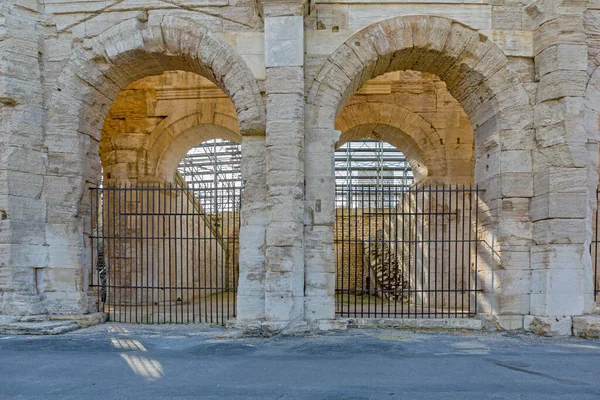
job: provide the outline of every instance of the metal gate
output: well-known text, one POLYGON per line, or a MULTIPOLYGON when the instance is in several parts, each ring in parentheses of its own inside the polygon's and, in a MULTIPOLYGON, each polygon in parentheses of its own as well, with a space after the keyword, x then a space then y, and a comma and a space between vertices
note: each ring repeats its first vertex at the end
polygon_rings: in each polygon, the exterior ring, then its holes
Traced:
POLYGON ((375 187, 374 186, 337 186, 335 238, 336 264, 336 312, 338 316, 371 318, 392 317, 413 318, 470 317, 477 313, 477 294, 482 292, 478 279, 478 248, 480 244, 477 235, 479 219, 478 210, 479 192, 477 188, 454 185, 443 185, 423 187, 406 187, 391 185, 375 187))
POLYGON ((98 310, 107 312, 111 321, 141 323, 206 323, 223 324, 230 318, 235 316, 238 273, 238 241, 241 188, 212 188, 190 189, 181 182, 172 186, 160 186, 150 183, 141 183, 134 186, 110 186, 91 189, 92 253, 93 264, 91 285, 98 297, 98 310))

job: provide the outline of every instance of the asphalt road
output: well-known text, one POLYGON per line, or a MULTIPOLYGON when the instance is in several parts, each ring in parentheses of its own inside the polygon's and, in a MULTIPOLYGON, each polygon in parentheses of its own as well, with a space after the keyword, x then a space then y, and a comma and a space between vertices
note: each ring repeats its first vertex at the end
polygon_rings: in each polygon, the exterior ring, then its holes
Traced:
POLYGON ((548 339, 524 334, 411 331, 388 329, 365 329, 305 336, 276 336, 270 339, 236 338, 222 329, 197 326, 147 326, 116 324, 107 324, 53 337, 0 337, 0 399, 279 399, 458 399, 600 399, 600 340, 548 339))

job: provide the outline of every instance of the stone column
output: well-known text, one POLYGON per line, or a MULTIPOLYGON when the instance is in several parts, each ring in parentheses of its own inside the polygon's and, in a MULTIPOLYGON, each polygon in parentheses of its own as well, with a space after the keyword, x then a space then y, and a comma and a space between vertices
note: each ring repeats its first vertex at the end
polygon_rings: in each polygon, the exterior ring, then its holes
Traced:
POLYGON ((246 322, 262 320, 265 316, 265 233, 267 217, 266 211, 265 164, 265 136, 242 136, 242 176, 244 183, 239 238, 239 274, 237 304, 237 322, 242 325, 246 322))
POLYGON ((47 155, 43 148, 43 125, 45 117, 39 55, 38 19, 40 15, 34 2, 13 5, 11 1, 0 4, 0 28, 2 39, 0 43, 0 52, 3 56, 0 60, 0 314, 19 315, 42 314, 48 312, 44 302, 44 293, 48 280, 53 279, 53 270, 47 268, 49 263, 53 266, 60 266, 61 254, 49 253, 47 242, 54 239, 46 237, 46 205, 41 196, 46 170, 47 155))
POLYGON ((265 311, 267 321, 290 321, 303 319, 304 309, 304 247, 303 232, 304 162, 303 158, 304 144, 304 37, 303 16, 304 4, 302 0, 285 2, 268 0, 262 2, 264 19, 267 113, 266 131, 267 211, 266 244, 265 311))
MULTIPOLYGON (((538 85, 534 115, 535 141, 537 148, 534 152, 534 197, 532 201, 530 211, 534 227, 534 245, 531 250, 531 315, 540 317, 538 321, 549 321, 554 325, 561 324, 564 318, 592 311, 593 300, 589 293, 584 293, 584 282, 591 278, 591 259, 589 251, 591 236, 591 212, 587 196, 587 164, 586 135, 584 124, 584 95, 587 78, 587 49, 582 17, 586 4, 566 8, 559 5, 536 2, 527 7, 528 14, 534 18, 534 50, 536 74, 538 85)), ((526 319, 526 326, 535 318, 530 317, 526 319)))

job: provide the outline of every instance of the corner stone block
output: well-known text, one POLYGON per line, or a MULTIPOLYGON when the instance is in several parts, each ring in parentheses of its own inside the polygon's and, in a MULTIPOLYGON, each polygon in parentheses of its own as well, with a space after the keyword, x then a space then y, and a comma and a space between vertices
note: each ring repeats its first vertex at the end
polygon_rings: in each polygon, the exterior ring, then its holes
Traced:
POLYGON ((572 332, 572 321, 571 317, 544 317, 528 315, 524 317, 524 329, 527 331, 532 332, 538 335, 551 337, 562 336, 571 336, 572 332))
POLYGON ((582 316, 577 316, 572 318, 573 322, 573 335, 578 337, 585 338, 596 339, 600 338, 600 315, 586 315, 582 316))

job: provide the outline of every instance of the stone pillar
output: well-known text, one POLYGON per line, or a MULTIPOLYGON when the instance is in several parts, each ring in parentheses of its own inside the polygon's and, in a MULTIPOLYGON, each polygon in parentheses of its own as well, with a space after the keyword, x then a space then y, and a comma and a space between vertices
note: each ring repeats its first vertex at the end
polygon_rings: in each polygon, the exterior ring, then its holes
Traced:
POLYGON ((45 117, 39 56, 38 23, 39 15, 36 2, 13 4, 9 1, 0 3, 0 28, 2 39, 0 43, 0 52, 3 56, 0 60, 0 314, 21 315, 41 314, 47 312, 43 301, 46 282, 53 278, 51 269, 47 268, 48 264, 57 265, 61 255, 49 253, 47 242, 53 239, 46 236, 46 205, 41 196, 46 170, 47 156, 43 149, 43 125, 45 117))
POLYGON ((534 50, 536 74, 538 85, 534 115, 535 140, 537 148, 534 154, 534 197, 532 201, 530 211, 534 227, 534 245, 531 250, 531 315, 542 317, 566 317, 591 312, 593 308, 593 299, 590 293, 584 293, 584 282, 591 278, 591 260, 589 249, 591 238, 591 212, 588 200, 586 132, 584 125, 584 96, 587 77, 587 49, 582 17, 586 5, 571 5, 567 8, 560 5, 536 2, 526 8, 534 23, 534 50))
POLYGON ((267 209, 266 244, 265 312, 268 322, 303 320, 304 310, 304 243, 303 236, 304 158, 304 51, 303 0, 282 2, 268 0, 262 2, 264 19, 267 111, 266 133, 267 209))
MULTIPOLYGON (((335 205, 335 170, 334 159, 335 145, 341 133, 330 128, 317 128, 314 120, 310 122, 314 124, 307 132, 306 139, 305 170, 306 176, 305 227, 305 318, 309 323, 320 320, 333 319, 335 315, 335 288, 336 270, 334 240, 334 228, 336 212, 335 205)), ((312 113, 307 112, 309 119, 312 113)))
POLYGON ((266 178, 265 159, 265 136, 242 136, 242 175, 244 183, 239 238, 239 274, 237 304, 237 322, 243 325, 244 322, 262 320, 265 316, 265 231, 267 219, 265 182, 266 178))

